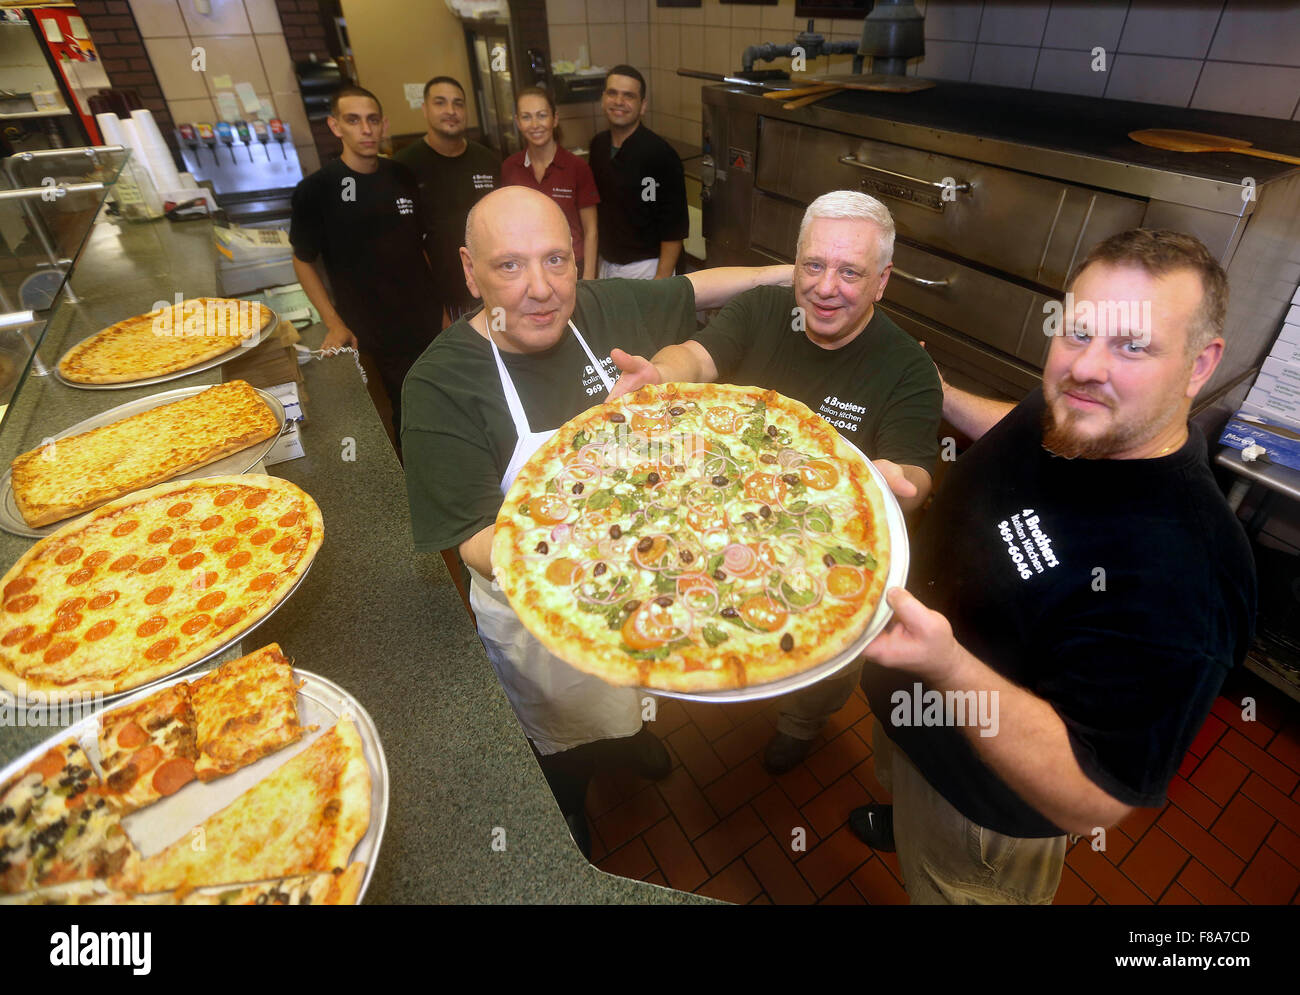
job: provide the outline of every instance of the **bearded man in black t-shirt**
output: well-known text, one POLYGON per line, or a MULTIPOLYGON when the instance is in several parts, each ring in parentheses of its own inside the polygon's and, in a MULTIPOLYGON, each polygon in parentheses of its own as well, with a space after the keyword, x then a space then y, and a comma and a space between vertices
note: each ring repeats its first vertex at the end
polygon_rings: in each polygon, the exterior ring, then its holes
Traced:
POLYGON ((897 851, 908 892, 917 903, 1049 903, 1057 891, 1069 833, 1104 847, 1104 833, 1139 806, 1157 806, 1231 667, 1242 661, 1251 639, 1257 585, 1248 541, 1210 473, 1204 437, 1187 423, 1191 401, 1211 377, 1222 355, 1228 280, 1223 270, 1196 237, 1167 231, 1134 230, 1113 236, 1093 248, 1073 275, 1064 307, 1049 313, 1044 330, 1054 336, 1039 389, 1015 407, 944 386, 944 415, 975 441, 945 478, 914 544, 909 589, 887 592, 895 620, 868 648, 862 683, 873 709, 876 773, 894 801, 853 811, 849 825, 873 847, 897 851))
POLYGON ((379 101, 366 89, 348 86, 333 97, 328 125, 343 142, 343 155, 300 182, 293 194, 290 234, 295 274, 327 329, 323 349, 358 348, 373 359, 392 409, 394 437, 401 440, 400 398, 402 382, 408 370, 441 329, 442 307, 424 251, 424 234, 420 219, 420 195, 415 178, 405 167, 379 156, 379 144, 387 124, 379 101), (333 293, 332 301, 315 263, 323 261, 333 293))

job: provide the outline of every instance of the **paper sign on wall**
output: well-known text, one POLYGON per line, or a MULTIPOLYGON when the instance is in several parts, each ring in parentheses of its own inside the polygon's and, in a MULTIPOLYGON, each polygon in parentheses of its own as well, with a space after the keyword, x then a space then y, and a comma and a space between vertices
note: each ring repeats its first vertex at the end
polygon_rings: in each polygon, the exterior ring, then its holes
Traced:
POLYGON ((423 104, 423 84, 417 83, 406 83, 403 88, 405 97, 411 109, 417 109, 423 104))
POLYGON ((234 94, 229 91, 223 91, 216 94, 216 99, 220 120, 234 121, 239 119, 240 115, 238 103, 234 94))
POLYGON ((213 77, 212 82, 214 89, 233 89, 234 85, 231 75, 218 75, 213 77))
POLYGON ((234 87, 246 114, 257 114, 260 109, 260 100, 251 84, 247 82, 240 82, 234 87))

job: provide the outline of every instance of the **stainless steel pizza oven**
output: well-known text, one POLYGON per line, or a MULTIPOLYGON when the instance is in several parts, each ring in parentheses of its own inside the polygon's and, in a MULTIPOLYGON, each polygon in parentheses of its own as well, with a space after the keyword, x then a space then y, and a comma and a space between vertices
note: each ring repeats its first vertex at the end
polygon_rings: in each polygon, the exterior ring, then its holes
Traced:
POLYGON ((1198 235, 1227 267, 1231 283, 1227 353, 1198 406, 1233 395, 1268 349, 1300 274, 1283 246, 1300 238, 1300 170, 1280 163, 1236 155, 1172 153, 1137 145, 1127 132, 1148 127, 1180 128, 1245 138, 1264 148, 1300 154, 1300 123, 976 85, 938 82, 931 90, 902 94, 845 91, 811 106, 787 111, 749 87, 720 86, 704 89, 703 128, 706 153, 703 221, 710 266, 792 260, 801 213, 816 196, 834 189, 861 189, 883 200, 893 212, 898 228, 895 267, 883 304, 898 324, 926 343, 946 369, 1007 396, 1020 397, 1037 382, 1050 340, 1044 333, 1044 303, 1061 296, 1071 267, 1100 239, 1133 226, 1173 228, 1198 235))

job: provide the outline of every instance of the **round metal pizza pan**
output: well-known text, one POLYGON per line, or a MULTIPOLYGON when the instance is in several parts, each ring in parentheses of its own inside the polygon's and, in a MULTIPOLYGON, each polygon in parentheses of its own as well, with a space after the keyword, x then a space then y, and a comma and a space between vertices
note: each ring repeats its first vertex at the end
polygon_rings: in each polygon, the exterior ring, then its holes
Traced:
MULTIPOLYGON (((231 647, 239 643, 272 617, 289 600, 306 578, 314 562, 314 555, 299 577, 268 612, 251 625, 238 631, 200 658, 183 665, 178 669, 151 682, 93 699, 93 695, 80 695, 108 704, 150 689, 155 689, 169 682, 175 677, 189 672, 209 661, 213 661, 231 647)), ((66 707, 59 699, 50 701, 44 692, 40 701, 32 702, 0 687, 0 703, 13 708, 56 714, 66 707)))
MULTIPOLYGON (((277 433, 268 439, 213 462, 170 478, 176 480, 199 479, 212 476, 242 474, 250 471, 276 443, 286 427, 286 412, 280 400, 269 392, 254 388, 275 416, 278 426, 277 433)), ((76 424, 51 437, 55 441, 92 430, 163 405, 198 395, 216 385, 194 385, 164 392, 127 402, 76 424)), ((41 538, 49 535, 68 524, 71 518, 35 528, 26 523, 17 507, 12 488, 12 468, 8 467, 0 478, 0 529, 15 535, 32 538, 41 538)))
MULTIPOLYGON (((812 685, 846 668, 885 627, 892 616, 892 610, 882 596, 875 612, 858 638, 842 653, 818 666, 783 679, 743 688, 712 691, 689 692, 647 688, 641 689, 653 695, 712 703, 742 702, 765 699, 791 693, 812 685)), ((909 546, 905 520, 901 508, 882 474, 854 444, 841 435, 841 439, 862 458, 883 495, 890 543, 890 564, 886 579, 885 589, 905 586, 909 564, 909 546)))
POLYGON ((170 381, 220 366, 226 362, 244 355, 261 344, 273 335, 278 327, 280 318, 277 313, 271 310, 272 319, 257 335, 242 342, 239 346, 220 355, 187 368, 163 375, 120 383, 92 384, 78 382, 67 379, 59 372, 59 364, 80 342, 70 347, 52 368, 53 377, 64 385, 82 390, 116 390, 141 387, 170 381))
MULTIPOLYGON (((124 826, 142 856, 147 857, 182 837, 311 744, 341 718, 351 718, 357 730, 370 773, 371 787, 369 827, 351 854, 351 861, 365 861, 366 867, 357 901, 359 905, 370 883, 385 828, 390 796, 390 780, 384 751, 375 722, 355 697, 327 678, 295 667, 294 677, 302 683, 297 702, 300 725, 320 727, 295 742, 230 775, 208 782, 192 781, 176 793, 122 819, 124 826)), ((102 708, 59 730, 0 770, 0 785, 7 781, 56 745, 72 737, 79 741, 101 778, 103 774, 97 739, 102 708)), ((168 685, 190 678, 177 674, 132 691, 113 707, 131 704, 168 685)))

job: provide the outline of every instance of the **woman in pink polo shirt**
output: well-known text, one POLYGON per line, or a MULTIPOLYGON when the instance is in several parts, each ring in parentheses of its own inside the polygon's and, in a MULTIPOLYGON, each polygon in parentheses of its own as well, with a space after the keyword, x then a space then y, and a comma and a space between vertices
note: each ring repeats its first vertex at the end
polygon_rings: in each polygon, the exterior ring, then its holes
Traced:
POLYGON ((556 136, 557 123, 555 106, 546 90, 534 86, 520 90, 516 98, 516 124, 525 140, 525 148, 507 158, 502 166, 502 185, 525 185, 547 194, 561 207, 570 225, 578 272, 581 279, 595 279, 597 270, 597 206, 599 197, 591 170, 586 162, 559 145, 556 136))

